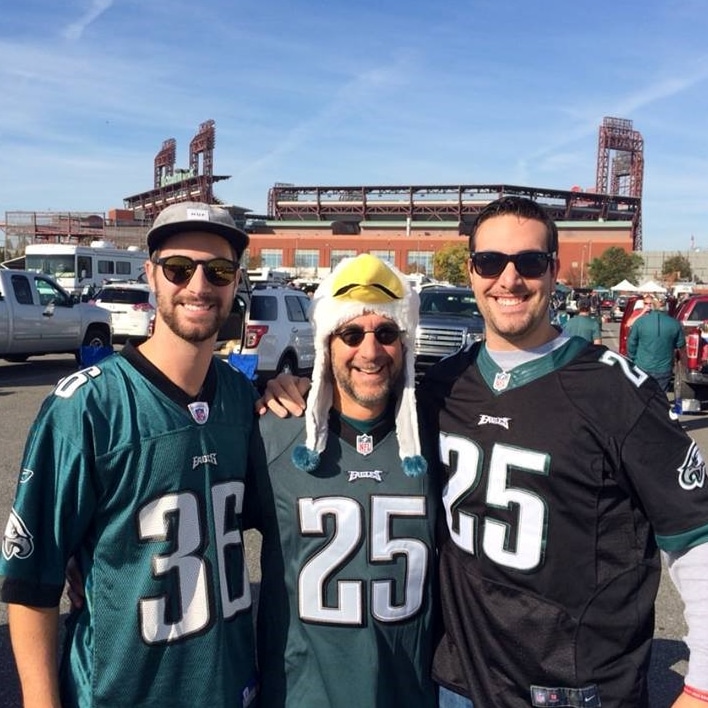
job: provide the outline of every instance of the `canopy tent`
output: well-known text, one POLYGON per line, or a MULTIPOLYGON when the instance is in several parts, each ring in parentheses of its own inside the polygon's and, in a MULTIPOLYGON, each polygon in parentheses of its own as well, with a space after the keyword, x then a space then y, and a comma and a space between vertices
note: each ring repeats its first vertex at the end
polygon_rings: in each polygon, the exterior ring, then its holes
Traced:
POLYGON ((619 283, 611 287, 611 290, 615 292, 636 292, 640 289, 627 280, 625 279, 619 283))
POLYGON ((668 291, 664 287, 652 280, 649 280, 642 284, 637 287, 637 290, 644 293, 665 293, 668 291))

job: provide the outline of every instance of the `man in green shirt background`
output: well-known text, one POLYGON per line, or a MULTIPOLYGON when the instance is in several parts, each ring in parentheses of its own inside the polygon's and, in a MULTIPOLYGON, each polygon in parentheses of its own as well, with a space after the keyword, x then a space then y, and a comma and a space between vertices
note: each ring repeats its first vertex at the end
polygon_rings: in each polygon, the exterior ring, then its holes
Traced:
POLYGON ((602 343, 601 332, 601 328, 597 318, 590 314, 590 300, 587 298, 580 298, 578 302, 578 315, 570 319, 564 326, 563 331, 569 336, 578 336, 598 345, 602 343))
POLYGON ((679 322, 660 309, 659 304, 652 295, 644 295, 644 306, 652 309, 637 319, 630 328, 627 343, 627 353, 630 360, 637 366, 656 379, 664 391, 669 391, 676 354, 683 356, 685 348, 685 338, 683 329, 679 322))

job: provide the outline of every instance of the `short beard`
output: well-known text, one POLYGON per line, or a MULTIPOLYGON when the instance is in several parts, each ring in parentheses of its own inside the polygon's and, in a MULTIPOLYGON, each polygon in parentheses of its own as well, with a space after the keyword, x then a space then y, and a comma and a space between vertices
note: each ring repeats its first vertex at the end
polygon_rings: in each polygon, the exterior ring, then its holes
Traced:
POLYGON ((212 339, 219 331, 221 327, 226 321, 228 317, 228 312, 223 313, 219 310, 218 315, 210 325, 200 326, 186 326, 180 323, 179 319, 176 315, 177 309, 174 302, 168 303, 172 307, 160 307, 162 300, 158 294, 157 300, 158 310, 166 326, 176 335, 185 341, 196 344, 212 339))
POLYGON ((387 402, 395 391, 399 390, 402 384, 402 372, 393 378, 388 378, 381 386, 378 390, 367 392, 357 392, 351 384, 351 379, 345 375, 349 372, 341 373, 339 369, 332 368, 332 376, 341 392, 345 393, 350 399, 363 407, 367 409, 375 409, 379 404, 387 402))

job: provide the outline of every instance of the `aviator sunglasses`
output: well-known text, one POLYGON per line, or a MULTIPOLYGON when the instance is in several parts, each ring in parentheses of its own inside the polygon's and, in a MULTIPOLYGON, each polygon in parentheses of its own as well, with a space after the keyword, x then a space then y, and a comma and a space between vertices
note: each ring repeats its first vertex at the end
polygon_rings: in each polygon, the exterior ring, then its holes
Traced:
POLYGON ((175 255, 153 260, 153 263, 162 267, 165 278, 176 285, 184 285, 190 281, 199 265, 203 266, 205 276, 208 282, 216 286, 225 286, 234 282, 238 271, 239 263, 225 258, 215 258, 208 260, 195 260, 186 256, 175 255))
POLYGON ((392 325, 382 324, 371 330, 365 330, 362 326, 353 325, 347 326, 332 333, 343 341, 347 346, 352 347, 359 346, 363 341, 367 333, 373 333, 377 342, 383 345, 390 345, 397 341, 403 331, 392 325))
POLYGON ((473 253, 470 258, 475 271, 479 276, 490 278, 499 276, 504 270, 509 262, 513 263, 519 275, 525 278, 539 278, 547 271, 549 264, 555 260, 555 254, 541 251, 524 251, 514 254, 509 254, 493 251, 482 251, 473 253))

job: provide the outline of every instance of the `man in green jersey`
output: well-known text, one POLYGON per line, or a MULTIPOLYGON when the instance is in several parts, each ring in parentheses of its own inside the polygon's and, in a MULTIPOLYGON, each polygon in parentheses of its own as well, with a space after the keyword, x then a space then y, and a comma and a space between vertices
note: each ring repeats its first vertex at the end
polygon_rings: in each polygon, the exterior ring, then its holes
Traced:
POLYGON ((600 325, 596 317, 591 314, 590 300, 587 298, 580 298, 578 302, 578 314, 567 322, 563 328, 564 333, 570 336, 578 336, 598 345, 602 344, 601 329, 600 325))
POLYGON ((255 653, 250 590, 243 550, 241 516, 252 434, 256 434, 253 388, 244 376, 212 357, 216 335, 232 306, 240 259, 249 240, 223 208, 189 201, 166 208, 157 218, 146 239, 150 255, 145 271, 158 303, 154 336, 136 348, 128 344, 120 353, 63 379, 44 403, 28 438, 14 504, 4 533, 0 571, 5 577, 1 598, 9 604, 10 632, 26 707, 167 705, 188 707, 255 706, 256 694, 255 653), (85 580, 85 600, 80 611, 71 614, 60 672, 56 673, 59 605, 67 559, 73 555, 85 580))
POLYGON ((261 592, 257 628, 262 705, 319 708, 435 706, 435 690, 430 678, 433 640, 435 555, 434 532, 439 495, 421 457, 414 393, 413 343, 418 314, 418 298, 402 274, 377 258, 366 254, 342 261, 316 291, 309 314, 315 329, 316 356, 306 418, 280 419, 269 413, 260 420, 268 472, 247 489, 246 511, 263 534, 261 592))
POLYGON ((686 342, 683 327, 676 319, 660 309, 658 301, 648 293, 643 299, 646 313, 635 320, 630 329, 627 341, 627 356, 638 367, 647 373, 658 382, 663 391, 668 392, 671 386, 674 366, 677 358, 685 357, 685 348, 686 342))

